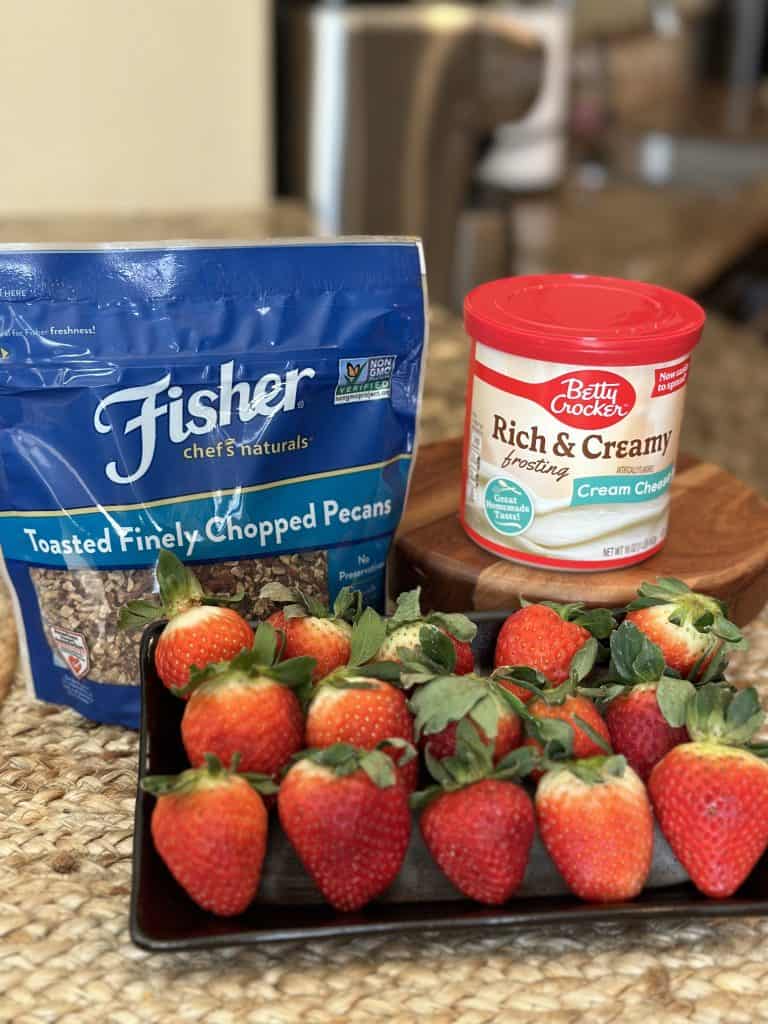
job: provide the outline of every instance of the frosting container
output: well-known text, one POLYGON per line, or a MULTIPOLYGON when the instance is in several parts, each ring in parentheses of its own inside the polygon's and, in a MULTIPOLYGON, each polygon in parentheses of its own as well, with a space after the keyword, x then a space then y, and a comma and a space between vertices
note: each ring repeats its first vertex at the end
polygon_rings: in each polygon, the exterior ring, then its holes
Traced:
POLYGON ((491 281, 471 291, 465 301, 465 325, 472 342, 465 422, 463 484, 459 519, 475 543, 501 557, 543 568, 586 571, 618 568, 642 561, 662 548, 667 530, 671 482, 674 474, 691 352, 700 336, 706 314, 697 303, 679 293, 646 283, 583 275, 536 275, 491 281))

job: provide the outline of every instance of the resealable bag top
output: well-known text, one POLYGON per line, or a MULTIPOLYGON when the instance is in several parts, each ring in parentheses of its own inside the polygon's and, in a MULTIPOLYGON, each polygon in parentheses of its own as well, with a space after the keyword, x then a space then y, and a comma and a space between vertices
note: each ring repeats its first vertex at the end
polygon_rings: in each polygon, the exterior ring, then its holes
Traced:
POLYGON ((263 584, 275 579, 331 601, 344 584, 362 590, 369 604, 383 606, 386 555, 403 508, 414 450, 425 333, 423 259, 419 242, 402 238, 225 246, 173 244, 60 251, 0 247, 0 543, 17 601, 34 692, 41 699, 71 705, 90 718, 135 726, 139 720, 138 637, 117 629, 118 610, 126 602, 157 591, 153 567, 162 546, 194 566, 205 587, 213 593, 244 589, 243 615, 257 617, 273 609, 258 596, 263 584))

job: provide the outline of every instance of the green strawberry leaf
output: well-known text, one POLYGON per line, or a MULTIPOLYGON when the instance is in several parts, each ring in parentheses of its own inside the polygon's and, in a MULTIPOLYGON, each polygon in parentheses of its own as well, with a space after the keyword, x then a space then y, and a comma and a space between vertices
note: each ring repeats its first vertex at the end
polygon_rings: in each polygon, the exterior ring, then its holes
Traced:
POLYGON ((752 687, 737 691, 724 683, 710 682, 698 687, 687 708, 686 725, 691 741, 704 740, 741 747, 745 746, 762 725, 765 718, 756 689, 752 687))
POLYGON ((376 750, 365 753, 359 760, 359 766, 378 788, 388 788, 394 785, 397 780, 396 770, 391 759, 383 751, 376 750))
POLYGON ((527 775, 539 765, 540 757, 537 751, 529 746, 522 746, 506 754, 494 768, 491 777, 501 779, 516 779, 527 775))
POLYGON ((464 615, 459 613, 432 612, 425 618, 426 622, 442 629, 453 636, 457 641, 471 643, 477 635, 477 625, 464 615))
POLYGON ((435 784, 424 789, 413 793, 409 799, 409 805, 412 810, 421 811, 444 792, 443 786, 435 784))
POLYGON ((346 777, 359 769, 361 756, 368 752, 348 743, 339 742, 324 748, 310 748, 293 755, 292 764, 305 759, 317 765, 331 769, 338 777, 346 777))
POLYGON ((269 776, 259 773, 246 772, 248 773, 237 773, 247 781, 256 792, 263 796, 276 794, 279 790, 279 785, 269 776))
MULTIPOLYGON (((398 767, 402 767, 412 761, 418 756, 415 747, 408 741, 400 737, 390 737, 379 742, 376 749, 382 750, 386 752, 389 748, 394 748, 399 751, 399 755, 394 759, 398 767)), ((390 752, 390 758, 392 757, 390 752)))
POLYGON ((657 702, 664 718, 671 727, 678 728, 685 724, 688 704, 695 693, 695 687, 687 680, 662 675, 656 690, 657 702))
POLYGON ((717 637, 730 645, 732 649, 746 649, 748 642, 738 627, 723 615, 719 614, 714 616, 711 628, 711 632, 717 637))
POLYGON ((260 622, 256 630, 252 646, 247 663, 242 667, 250 667, 251 665, 270 666, 274 664, 280 640, 274 627, 269 622, 260 622))
POLYGON ((370 607, 364 610, 352 629, 351 642, 350 665, 359 666, 373 659, 386 638, 386 625, 384 620, 370 607))
POLYGON ((610 641, 612 671, 619 680, 630 685, 647 682, 654 682, 661 678, 665 666, 664 657, 660 649, 640 630, 630 620, 625 620, 612 635, 610 641))
POLYGON ((493 681, 504 680, 514 683, 538 697, 543 697, 548 687, 548 679, 536 670, 527 666, 503 666, 495 670, 490 677, 493 681))
POLYGON ((403 666, 396 662, 388 661, 370 662, 361 666, 354 666, 356 675, 363 676, 398 685, 402 682, 403 666))
POLYGON ((143 628, 150 623, 160 620, 164 617, 164 611, 158 604, 147 600, 138 599, 130 602, 120 609, 118 619, 118 628, 122 630, 131 630, 143 628))
POLYGON ((532 718, 526 721, 526 734, 535 738, 542 744, 543 750, 542 755, 547 762, 570 758, 573 752, 574 730, 569 723, 561 719, 539 718, 532 718))
POLYGON ((329 618, 331 615, 329 608, 321 601, 312 595, 299 590, 301 602, 306 610, 307 614, 312 617, 321 618, 329 618))
POLYGON ((609 682, 600 686, 590 687, 582 687, 580 686, 576 689, 578 694, 589 698, 597 703, 599 707, 605 707, 612 701, 618 697, 628 692, 632 688, 626 684, 609 682))
POLYGON ((607 782, 610 778, 622 776, 627 768, 627 763, 623 755, 608 754, 609 756, 600 755, 589 758, 580 759, 569 762, 561 767, 589 785, 597 785, 607 782))
POLYGON ((342 588, 339 592, 334 602, 333 609, 334 617, 348 622, 354 625, 361 615, 363 608, 363 595, 359 590, 355 590, 347 586, 342 588))
MULTIPOLYGON (((472 707, 470 714, 471 719, 481 728, 489 740, 495 740, 497 734, 501 707, 498 700, 491 692, 472 707)), ((461 728, 464 721, 460 721, 457 731, 461 728)))
POLYGON ((586 610, 575 615, 572 621, 586 629, 598 640, 609 638, 617 627, 617 622, 610 610, 603 608, 596 608, 586 610))
POLYGON ((188 769, 176 775, 154 775, 146 776, 141 782, 141 789, 158 797, 173 794, 191 793, 198 789, 201 782, 205 781, 216 780, 226 781, 232 774, 236 773, 241 756, 238 752, 232 756, 230 770, 226 769, 218 757, 210 753, 204 753, 204 763, 201 767, 188 769))
POLYGON ((419 641, 421 650, 430 664, 438 666, 443 674, 452 674, 456 661, 456 651, 449 638, 435 626, 426 625, 421 628, 419 634, 419 641))
POLYGON ((270 668, 268 672, 269 677, 292 689, 308 686, 311 682, 313 672, 317 664, 316 659, 308 656, 299 656, 284 661, 270 668))
POLYGON ((262 586, 259 592, 259 599, 266 600, 276 603, 300 603, 300 595, 297 591, 279 582, 271 582, 262 586))
MULTIPOLYGON (((582 612, 584 608, 584 602, 559 603, 548 600, 543 600, 538 603, 551 609, 557 613, 564 621, 571 621, 574 616, 582 612)), ((526 606, 532 602, 525 601, 526 606)))
POLYGON ((655 584, 647 581, 642 583, 638 591, 638 596, 627 605, 627 610, 636 610, 663 604, 673 604, 682 596, 692 593, 687 584, 680 580, 672 577, 658 578, 655 584))
POLYGON ((204 592, 194 573, 189 569, 170 551, 162 549, 159 553, 156 565, 156 574, 162 606, 171 616, 176 608, 187 603, 198 600, 203 597, 204 592))
POLYGON ((478 678, 467 676, 443 676, 436 678, 418 689, 409 701, 409 708, 415 717, 414 726, 417 737, 439 732, 452 722, 457 722, 464 718, 487 693, 487 685, 478 678))
MULTIPOLYGON (((554 610, 564 621, 576 623, 589 631, 598 639, 606 639, 616 627, 615 618, 607 608, 597 608, 589 609, 585 608, 584 602, 559 603, 552 601, 544 600, 539 603, 554 610)), ((526 601, 526 605, 530 603, 526 601)))
POLYGON ((523 719, 531 717, 526 704, 492 677, 490 679, 491 691, 503 704, 507 704, 517 715, 523 719))
POLYGON ((240 586, 237 590, 230 594, 206 594, 200 599, 200 603, 205 606, 222 607, 228 607, 241 604, 245 596, 245 589, 240 586))
POLYGON ((591 636, 576 653, 572 659, 569 668, 569 680, 577 684, 588 676, 594 666, 597 653, 598 644, 594 636, 591 636))
POLYGON ((611 754, 613 752, 610 745, 601 734, 596 731, 588 722, 578 715, 574 714, 572 717, 573 721, 577 724, 581 731, 585 733, 593 743, 607 754, 611 754))
POLYGON ((458 789, 489 776, 493 768, 493 747, 491 743, 485 743, 472 723, 466 718, 459 722, 456 733, 456 746, 454 754, 437 761, 427 749, 425 757, 428 769, 433 777, 444 790, 451 791, 458 789))
POLYGON ((401 625, 422 620, 422 615, 420 605, 420 596, 421 588, 419 587, 413 590, 402 593, 398 596, 394 613, 387 621, 387 632, 391 633, 401 625))
POLYGON ((762 724, 765 716, 755 687, 750 687, 737 691, 733 696, 728 706, 726 714, 726 725, 729 731, 729 735, 738 742, 746 742, 762 724))

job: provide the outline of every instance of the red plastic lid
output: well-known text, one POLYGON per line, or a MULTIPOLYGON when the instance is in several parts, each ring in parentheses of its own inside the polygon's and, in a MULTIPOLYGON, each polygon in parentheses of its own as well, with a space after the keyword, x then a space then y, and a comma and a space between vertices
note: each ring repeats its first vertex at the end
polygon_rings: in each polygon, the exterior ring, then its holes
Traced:
POLYGON ((704 310, 694 301, 677 292, 651 284, 607 277, 571 274, 521 276, 492 281, 477 287, 466 296, 464 308, 465 326, 470 337, 489 346, 523 356, 552 362, 604 365, 643 365, 671 361, 687 355, 697 343, 705 320, 704 310))

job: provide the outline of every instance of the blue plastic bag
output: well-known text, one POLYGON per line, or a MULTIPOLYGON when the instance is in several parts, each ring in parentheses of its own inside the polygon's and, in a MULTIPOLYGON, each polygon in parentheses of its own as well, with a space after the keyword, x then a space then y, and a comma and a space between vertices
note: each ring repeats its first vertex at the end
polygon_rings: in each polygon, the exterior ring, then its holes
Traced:
POLYGON ((161 546, 193 564, 210 590, 245 589, 244 615, 264 614, 257 592, 275 578, 331 600, 343 585, 358 587, 373 606, 383 606, 386 557, 404 505, 413 454, 425 335, 422 253, 415 240, 372 240, 207 247, 182 244, 61 251, 0 248, 0 543, 21 614, 35 696, 71 706, 92 719, 138 725, 138 638, 117 630, 118 607, 157 589, 152 569, 161 546))

